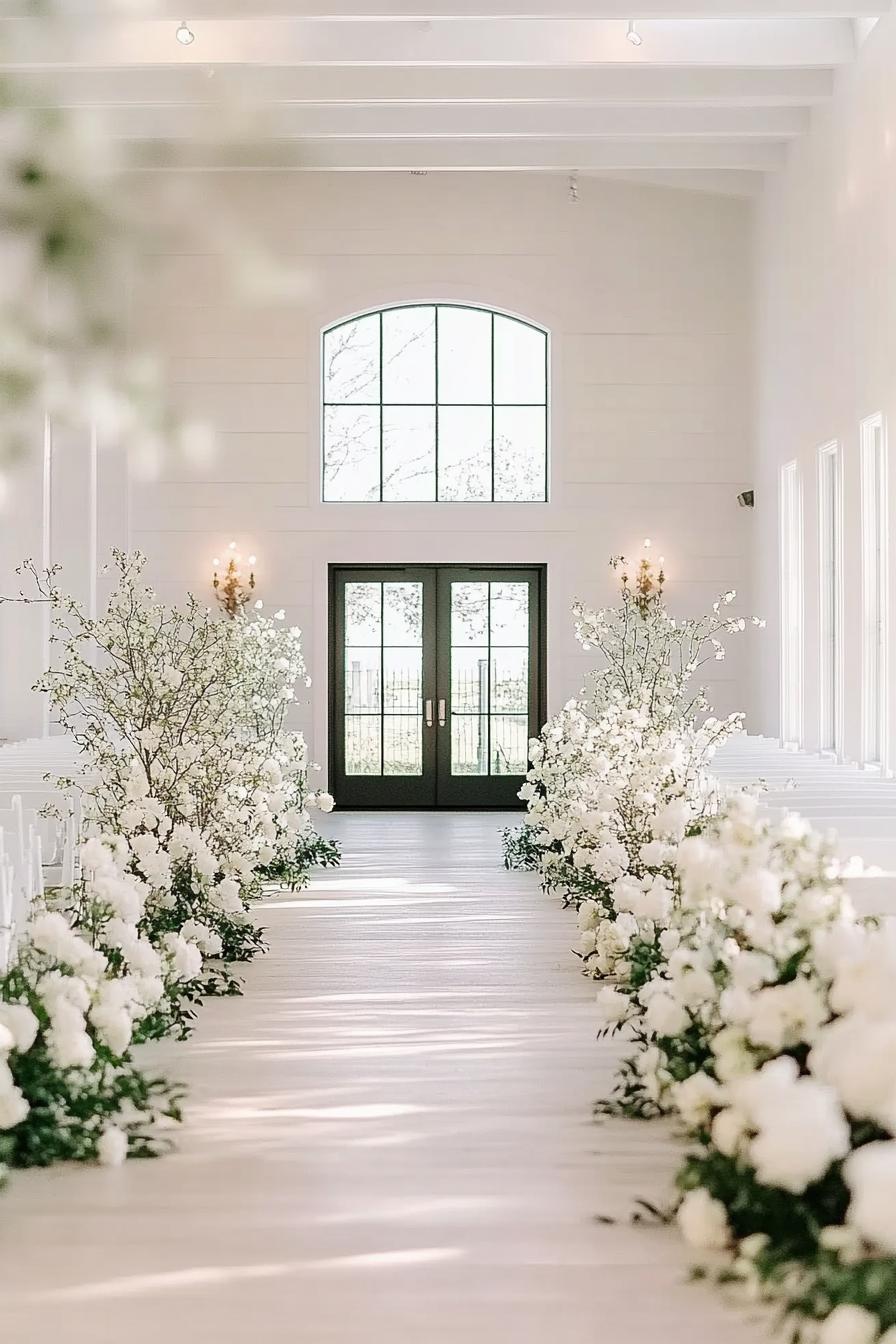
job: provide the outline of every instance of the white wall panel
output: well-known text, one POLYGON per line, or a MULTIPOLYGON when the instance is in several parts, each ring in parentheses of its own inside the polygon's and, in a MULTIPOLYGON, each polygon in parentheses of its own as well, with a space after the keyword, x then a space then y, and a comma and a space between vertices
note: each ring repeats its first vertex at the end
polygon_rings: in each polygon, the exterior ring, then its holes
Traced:
MULTIPOLYGON (((815 651, 819 645, 818 498, 815 456, 818 446, 837 439, 843 454, 844 719, 843 752, 849 760, 861 759, 861 572, 860 423, 871 414, 883 413, 893 435, 896 419, 896 169, 896 15, 882 18, 851 65, 837 73, 834 98, 826 109, 814 109, 811 134, 792 150, 786 172, 768 182, 758 215, 758 439, 755 577, 757 604, 769 618, 769 640, 754 670, 759 700, 758 726, 771 733, 778 733, 778 613, 777 482, 781 465, 794 458, 800 463, 804 495, 804 592, 806 649, 815 651)), ((806 748, 819 747, 820 704, 817 659, 807 658, 804 715, 806 748)), ((890 760, 895 759, 896 701, 890 705, 890 760)), ((894 518, 896 480, 890 472, 889 513, 894 518)), ((892 640, 896 627, 891 609, 889 626, 892 640)))
MULTIPOLYGON (((143 258, 132 297, 133 339, 155 342, 180 406, 222 430, 214 460, 198 465, 166 460, 156 481, 130 483, 131 541, 150 556, 149 574, 163 596, 174 599, 189 587, 209 595, 210 560, 231 540, 258 557, 259 595, 303 626, 314 685, 311 704, 296 710, 318 759, 326 760, 327 568, 330 563, 428 562, 547 563, 549 603, 549 698, 552 709, 577 691, 591 662, 574 641, 569 613, 571 599, 610 600, 615 582, 605 562, 611 553, 635 553, 647 534, 668 560, 672 610, 694 614, 730 585, 745 587, 751 520, 736 506, 735 493, 750 481, 750 206, 744 201, 615 182, 581 181, 579 204, 568 203, 564 178, 530 175, 333 176, 223 173, 202 182, 205 212, 180 210, 166 177, 143 175, 133 189, 146 208, 172 221, 170 249, 143 258), (321 327, 352 312, 386 303, 437 299, 477 302, 513 311, 547 325, 552 339, 552 493, 548 505, 324 505, 319 502, 319 341, 321 327), (288 264, 291 284, 260 303, 234 293, 232 264, 209 224, 223 210, 247 234, 268 242, 288 264)), ((718 709, 742 708, 748 696, 742 656, 712 668, 718 709)))

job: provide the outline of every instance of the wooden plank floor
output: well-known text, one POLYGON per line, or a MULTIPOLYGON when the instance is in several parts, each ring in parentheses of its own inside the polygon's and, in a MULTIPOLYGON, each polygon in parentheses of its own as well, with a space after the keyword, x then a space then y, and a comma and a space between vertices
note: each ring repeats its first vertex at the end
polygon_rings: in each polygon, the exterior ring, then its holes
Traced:
POLYGON ((765 1327, 742 1318, 711 1289, 686 1283, 684 1253, 673 1231, 628 1224, 635 1197, 662 1198, 675 1150, 662 1126, 591 1119, 591 1103, 609 1085, 615 1049, 595 1044, 594 988, 575 972, 573 916, 542 895, 531 875, 503 872, 495 814, 348 814, 327 819, 344 846, 344 867, 318 876, 305 894, 274 893, 262 908, 272 950, 249 970, 246 998, 210 1003, 192 1042, 153 1047, 154 1059, 190 1086, 189 1122, 174 1157, 113 1170, 77 1169, 17 1173, 0 1202, 0 1322, 3 1337, 19 1344, 156 1343, 441 1344, 510 1340, 517 1344, 652 1344, 750 1344, 766 1337, 765 1327), (620 1217, 613 1227, 596 1221, 601 1214, 620 1217))

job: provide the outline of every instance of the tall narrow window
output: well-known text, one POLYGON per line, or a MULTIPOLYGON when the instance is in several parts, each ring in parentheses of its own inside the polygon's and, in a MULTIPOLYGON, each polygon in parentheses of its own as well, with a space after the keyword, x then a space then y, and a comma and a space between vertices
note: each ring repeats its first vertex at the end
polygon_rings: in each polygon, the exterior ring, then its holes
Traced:
POLYGON ((544 502, 547 498, 548 337, 545 330, 523 320, 491 310, 453 304, 417 304, 358 315, 325 330, 322 339, 323 501, 386 502, 440 501, 465 502, 499 501, 544 502))
POLYGON ((781 649, 780 660, 781 682, 781 737, 784 744, 800 744, 802 737, 803 658, 802 493, 797 461, 793 461, 782 467, 780 481, 780 581, 781 649))
POLYGON ((820 746, 823 751, 839 752, 841 741, 842 648, 842 516, 841 455, 838 443, 832 442, 819 449, 818 462, 820 697, 820 746))
POLYGON ((862 564, 862 757, 864 763, 885 769, 887 765, 887 629, 888 595, 887 572, 887 449, 884 421, 880 414, 863 420, 861 428, 862 564))

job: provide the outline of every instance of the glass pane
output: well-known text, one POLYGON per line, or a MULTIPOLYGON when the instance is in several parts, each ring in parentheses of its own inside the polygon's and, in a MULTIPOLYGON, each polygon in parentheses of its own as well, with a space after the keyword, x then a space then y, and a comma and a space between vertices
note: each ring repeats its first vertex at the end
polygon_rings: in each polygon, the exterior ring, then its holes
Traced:
POLYGON ((392 646, 422 644, 423 600, 423 585, 418 582, 387 583, 383 584, 383 643, 392 646))
POLYGON ((491 314, 480 310, 447 306, 441 306, 438 311, 438 399, 440 403, 490 403, 492 398, 491 379, 491 314))
POLYGON ((496 403, 546 403, 546 337, 544 333, 522 322, 496 314, 494 318, 494 399, 496 403))
POLYGON ((491 689, 491 711, 515 711, 525 713, 528 709, 528 649, 503 648, 492 651, 491 689))
POLYGON ((516 774, 524 774, 527 768, 528 742, 528 717, 524 715, 496 715, 491 718, 491 773, 495 775, 516 774))
POLYGON ((440 405, 438 413, 438 496, 440 500, 491 500, 491 409, 479 407, 445 407, 440 405))
POLYGON ((387 712, 408 711, 418 714, 422 713, 422 650, 410 648, 388 648, 383 650, 384 708, 387 712))
POLYGON ((488 687, 488 648, 453 648, 451 654, 451 704, 453 713, 481 713, 487 709, 488 687))
POLYGON ((451 645, 487 645, 489 638, 489 584, 484 582, 451 582, 451 645))
POLYGON ((345 587, 345 645, 366 646, 379 645, 381 641, 381 584, 377 582, 346 582, 345 587))
POLYGON ((422 722, 419 716, 388 716, 383 720, 384 740, 384 775, 422 775, 422 722))
POLYGON ((435 403, 435 309, 430 306, 422 306, 383 311, 383 403, 435 403))
POLYGON ((494 417, 494 479, 495 499, 506 501, 531 501, 544 500, 546 496, 546 421, 544 408, 518 407, 495 408, 494 417))
POLYGON ((347 775, 381 775, 381 719, 377 716, 364 717, 360 716, 346 716, 345 721, 345 767, 347 775))
POLYGON ((490 641, 494 645, 529 646, 529 584, 525 582, 508 582, 492 582, 491 589, 490 641))
POLYGON ((462 715, 452 714, 451 721, 451 775, 488 775, 488 718, 484 715, 462 715))
POLYGON ((435 499, 435 407, 383 407, 383 499, 393 501, 431 501, 435 499))
POLYGON ((345 713, 376 712, 381 708, 380 689, 380 648, 366 649, 353 647, 345 650, 345 713))
POLYGON ((343 407, 326 407, 324 415, 324 499, 330 501, 368 501, 379 500, 380 467, 380 413, 378 408, 343 407))
POLYGON ((325 403, 377 403, 380 399, 379 368, 379 314, 372 314, 349 321, 325 333, 323 339, 323 395, 325 403))

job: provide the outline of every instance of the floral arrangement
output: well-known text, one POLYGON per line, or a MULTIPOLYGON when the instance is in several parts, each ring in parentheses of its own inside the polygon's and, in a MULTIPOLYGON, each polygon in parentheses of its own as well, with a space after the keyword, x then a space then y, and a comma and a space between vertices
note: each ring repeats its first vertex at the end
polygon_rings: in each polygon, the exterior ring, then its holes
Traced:
POLYGON ((81 878, 70 893, 63 893, 69 908, 35 910, 22 935, 14 962, 0 979, 0 1156, 9 1165, 28 1166, 69 1159, 119 1163, 129 1154, 152 1155, 165 1146, 159 1122, 180 1119, 179 1091, 163 1080, 147 1076, 132 1060, 132 1046, 157 1033, 178 985, 197 981, 203 960, 192 930, 166 936, 157 948, 140 930, 146 892, 142 884, 123 872, 111 848, 94 838, 81 847, 81 878))
MULTIPOLYGON (((84 814, 94 832, 126 842, 129 870, 149 887, 145 920, 158 934, 176 931, 192 919, 213 931, 225 962, 247 960, 259 950, 262 938, 246 912, 246 900, 256 893, 263 878, 288 861, 299 870, 305 849, 315 858, 308 807, 331 808, 332 798, 309 789, 307 751, 301 735, 286 732, 286 716, 298 683, 307 681, 299 630, 254 612, 252 619, 222 620, 191 596, 182 609, 162 603, 141 583, 143 556, 113 552, 117 583, 102 617, 89 619, 78 601, 57 589, 54 571, 43 574, 26 564, 36 595, 53 605, 54 646, 61 646, 61 656, 38 683, 81 752, 91 778, 84 814)), ((332 860, 333 850, 322 844, 321 851, 332 860)))
POLYGON ((163 604, 141 583, 142 556, 112 553, 117 582, 104 614, 94 620, 56 585, 56 570, 42 573, 26 562, 34 599, 51 604, 57 658, 38 684, 82 754, 86 840, 81 849, 80 877, 71 890, 51 891, 22 933, 15 959, 0 979, 0 1127, 7 1162, 23 1166, 67 1158, 110 1160, 159 1151, 158 1120, 178 1116, 179 1095, 162 1080, 148 1079, 131 1059, 133 1045, 169 1033, 187 1034, 195 1005, 205 993, 239 990, 228 965, 254 956, 264 944, 248 908, 266 880, 303 885, 313 862, 338 863, 338 850, 314 832, 308 809, 330 810, 333 799, 309 787, 307 750, 300 734, 288 731, 286 719, 298 682, 307 681, 299 631, 261 615, 221 620, 191 597, 182 609, 163 604))
MULTIPOLYGON (((655 579, 651 562, 642 560, 633 583, 624 557, 614 557, 610 565, 621 572, 619 605, 596 611, 576 602, 574 609, 576 636, 586 650, 597 649, 602 661, 579 698, 568 702, 530 745, 531 766, 520 794, 529 808, 524 846, 529 856, 541 849, 539 867, 544 885, 575 905, 590 903, 586 918, 615 922, 617 915, 632 913, 625 904, 617 907, 617 884, 624 878, 623 900, 631 900, 631 881, 667 880, 675 841, 718 809, 718 788, 708 768, 717 746, 743 726, 741 714, 716 719, 694 677, 707 662, 725 656, 720 634, 742 632, 747 622, 722 614, 736 594, 729 590, 702 619, 675 621, 665 607, 663 569, 655 579)), ((595 950, 585 938, 585 958, 595 950)))
POLYGON ((774 824, 759 818, 754 800, 738 800, 710 834, 680 846, 681 940, 655 994, 668 997, 669 1013, 654 1046, 650 1073, 679 1080, 665 1084, 669 1103, 695 1141, 678 1177, 685 1195, 677 1213, 680 1228, 694 1249, 728 1251, 730 1259, 723 1276, 751 1293, 783 1301, 797 1335, 830 1344, 866 1344, 896 1337, 896 1010, 892 990, 896 968, 896 935, 891 925, 856 919, 824 841, 796 816, 774 824))
POLYGON ((895 1344, 896 1335, 896 931, 855 917, 830 843, 797 816, 765 818, 754 792, 724 797, 710 772, 712 752, 737 723, 709 718, 702 695, 690 695, 689 680, 705 658, 720 656, 720 632, 742 627, 719 616, 726 594, 706 621, 677 626, 664 615, 661 587, 624 582, 621 607, 595 616, 577 609, 580 636, 606 654, 588 696, 567 705, 532 746, 532 768, 524 790, 530 817, 515 850, 526 858, 536 850, 543 883, 577 908, 583 967, 604 982, 598 996, 609 1031, 624 1031, 632 1048, 621 1064, 615 1096, 600 1106, 639 1116, 673 1115, 690 1142, 679 1172, 678 1227, 703 1264, 750 1299, 767 1298, 781 1305, 793 1339, 820 1344, 895 1344))

